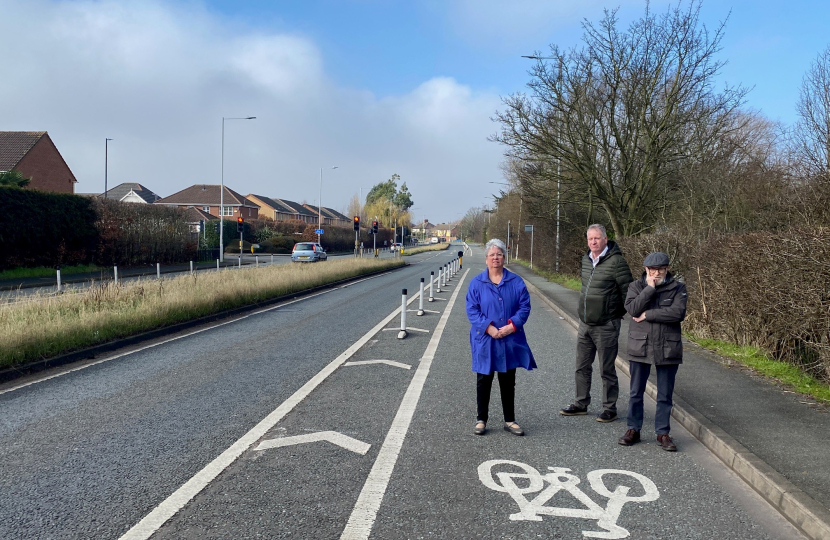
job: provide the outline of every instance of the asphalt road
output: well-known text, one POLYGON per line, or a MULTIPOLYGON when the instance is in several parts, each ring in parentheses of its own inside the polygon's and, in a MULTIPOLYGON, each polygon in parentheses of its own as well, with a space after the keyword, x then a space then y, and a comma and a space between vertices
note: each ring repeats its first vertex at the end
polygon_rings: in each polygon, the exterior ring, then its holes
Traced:
MULTIPOLYGON (((526 332, 540 369, 517 376, 517 420, 528 434, 520 438, 501 430, 499 394, 494 387, 489 433, 482 437, 474 436, 475 398, 464 297, 470 277, 484 269, 480 247, 458 276, 421 317, 407 313, 409 336, 397 340, 402 287, 416 294, 419 280, 449 260, 455 251, 413 255, 410 267, 158 342, 151 347, 113 354, 111 360, 61 375, 57 371, 0 387, 0 537, 17 539, 146 538, 160 539, 317 538, 649 538, 796 539, 798 533, 677 425, 672 432, 681 452, 664 453, 645 429, 645 442, 627 449, 615 443, 625 429, 624 420, 602 425, 591 416, 564 418, 556 412, 572 400, 575 333, 536 298, 526 332)), ((620 411, 627 406, 627 380, 621 379, 620 411)), ((653 424, 653 405, 647 404, 646 426, 653 424)), ((601 395, 598 376, 592 394, 601 395)))

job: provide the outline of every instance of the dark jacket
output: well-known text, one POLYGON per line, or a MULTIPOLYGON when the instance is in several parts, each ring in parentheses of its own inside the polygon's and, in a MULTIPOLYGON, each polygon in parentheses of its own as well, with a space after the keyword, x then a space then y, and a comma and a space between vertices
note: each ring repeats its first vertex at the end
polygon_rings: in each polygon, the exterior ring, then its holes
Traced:
POLYGON ((646 312, 646 319, 638 323, 632 320, 629 325, 627 352, 629 360, 658 365, 670 365, 682 363, 681 321, 685 319, 687 299, 686 285, 676 280, 671 273, 667 274, 665 282, 656 288, 647 285, 645 272, 641 278, 630 284, 624 307, 633 318, 646 312))
POLYGON ((619 247, 613 240, 607 243, 608 250, 594 268, 589 251, 583 256, 581 270, 582 285, 578 309, 578 314, 581 321, 589 325, 603 325, 609 321, 622 318, 625 313, 624 303, 629 284, 634 281, 628 265, 623 257, 619 247))
POLYGON ((502 372, 519 367, 531 370, 537 367, 532 353, 527 342, 524 328, 531 311, 529 293, 522 278, 504 268, 501 283, 495 285, 490 281, 487 269, 471 280, 466 297, 466 313, 471 324, 470 337, 472 356, 472 368, 474 372, 484 374, 502 372), (509 321, 516 328, 515 332, 503 338, 495 339, 485 332, 491 323, 499 328, 508 324, 509 321))

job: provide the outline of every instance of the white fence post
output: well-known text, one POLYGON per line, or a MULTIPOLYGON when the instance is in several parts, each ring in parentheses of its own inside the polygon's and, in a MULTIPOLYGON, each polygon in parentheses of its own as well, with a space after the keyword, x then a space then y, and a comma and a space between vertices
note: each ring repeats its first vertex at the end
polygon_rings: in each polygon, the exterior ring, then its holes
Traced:
POLYGON ((429 297, 428 301, 430 302, 434 302, 433 294, 433 290, 434 276, 435 275, 434 271, 430 272, 429 293, 429 297))
POLYGON ((424 315, 424 304, 423 306, 424 300, 424 278, 420 278, 419 302, 419 308, 416 314, 418 316, 424 315))
POLYGON ((407 336, 406 327, 406 313, 407 289, 402 289, 402 296, 401 319, 401 325, 400 330, 397 336, 398 339, 402 339, 407 336))

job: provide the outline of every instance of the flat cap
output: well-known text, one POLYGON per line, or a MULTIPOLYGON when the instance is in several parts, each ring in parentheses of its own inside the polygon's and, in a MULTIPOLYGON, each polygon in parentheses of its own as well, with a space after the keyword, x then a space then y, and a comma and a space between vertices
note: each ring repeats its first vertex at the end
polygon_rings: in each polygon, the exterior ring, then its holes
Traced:
POLYGON ((646 256, 643 262, 643 267, 652 267, 669 266, 669 259, 668 255, 662 252, 652 252, 646 256))

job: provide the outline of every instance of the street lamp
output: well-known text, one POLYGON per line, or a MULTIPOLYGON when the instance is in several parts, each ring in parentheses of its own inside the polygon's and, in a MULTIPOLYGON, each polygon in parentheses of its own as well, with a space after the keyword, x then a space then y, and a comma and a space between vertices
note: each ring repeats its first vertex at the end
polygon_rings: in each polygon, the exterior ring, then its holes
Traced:
POLYGON ((107 193, 108 189, 107 185, 108 169, 108 142, 114 139, 110 138, 105 138, 105 182, 104 199, 109 198, 107 193))
MULTIPOLYGON (((318 231, 322 230, 322 193, 323 171, 323 167, 320 170, 320 196, 318 202, 318 231)), ((318 244, 321 244, 321 234, 318 232, 318 244)), ((340 168, 337 166, 333 166, 332 170, 340 168)))
POLYGON ((222 117, 222 132, 221 155, 221 174, 220 197, 220 203, 219 212, 220 218, 219 239, 220 261, 224 261, 223 227, 224 217, 224 142, 225 120, 251 120, 257 118, 252 116, 250 117, 222 117))

